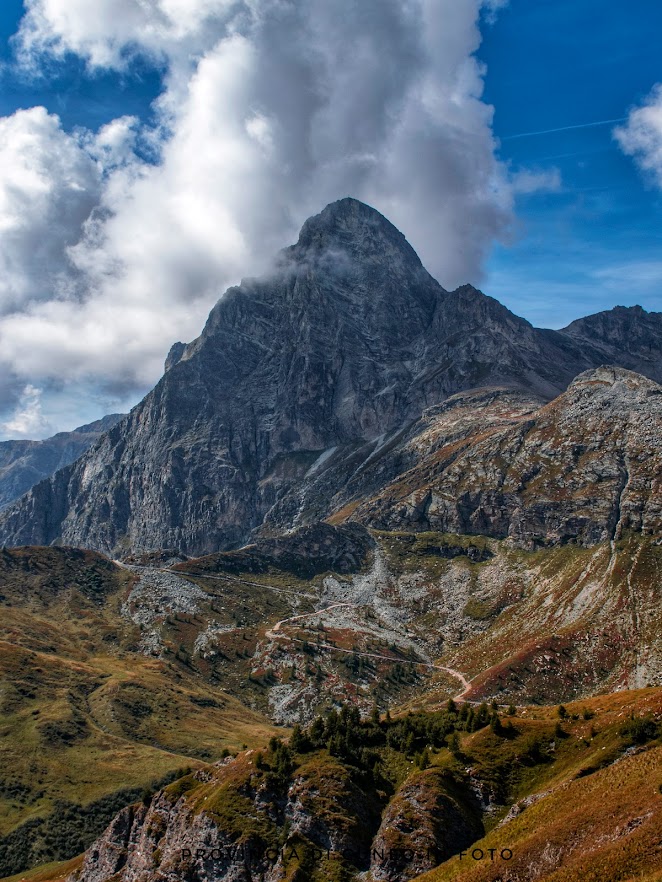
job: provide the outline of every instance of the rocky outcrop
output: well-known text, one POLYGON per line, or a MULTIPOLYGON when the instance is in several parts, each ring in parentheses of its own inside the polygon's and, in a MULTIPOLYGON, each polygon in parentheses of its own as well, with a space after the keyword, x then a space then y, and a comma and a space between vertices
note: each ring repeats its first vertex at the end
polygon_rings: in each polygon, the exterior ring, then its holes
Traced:
POLYGON ((14 440, 0 442, 0 509, 5 508, 25 493, 33 486, 76 460, 91 447, 100 436, 123 418, 123 414, 114 414, 92 423, 77 428, 70 432, 62 432, 44 441, 14 440))
POLYGON ((305 870, 319 864, 368 868, 371 830, 380 824, 373 797, 367 796, 353 780, 350 772, 338 763, 328 761, 302 767, 284 794, 256 776, 254 767, 242 756, 236 761, 221 763, 208 771, 201 771, 178 787, 184 790, 199 788, 195 797, 179 797, 177 784, 157 794, 148 804, 128 807, 116 817, 100 839, 88 851, 81 869, 70 877, 70 882, 166 882, 275 882, 287 878, 305 878, 305 870))
POLYGON ((186 349, 186 344, 177 341, 171 348, 165 361, 164 370, 166 372, 172 367, 176 365, 182 358, 186 349))
POLYGON ((459 439, 453 435, 453 411, 450 401, 426 436, 414 435, 408 445, 419 450, 419 462, 411 469, 391 482, 376 497, 357 506, 351 517, 382 529, 423 529, 463 534, 478 534, 510 539, 527 548, 572 542, 587 545, 619 538, 629 530, 657 536, 662 529, 662 461, 658 442, 662 432, 662 387, 638 374, 616 368, 604 367, 581 374, 563 395, 538 410, 517 416, 511 424, 476 426, 459 439), (424 449, 436 434, 436 442, 424 449))
POLYGON ((471 286, 447 293, 426 271, 402 234, 377 212, 354 199, 342 199, 305 223, 297 244, 282 252, 268 277, 247 280, 227 291, 215 306, 200 337, 188 345, 176 344, 168 357, 166 373, 151 393, 77 462, 36 487, 0 518, 0 537, 7 544, 74 544, 117 555, 169 547, 192 556, 243 546, 266 522, 278 532, 317 521, 339 510, 345 488, 365 466, 377 461, 422 414, 462 390, 493 385, 548 401, 563 391, 578 373, 606 362, 629 365, 635 357, 641 371, 662 380, 661 315, 636 311, 609 317, 559 332, 538 330, 471 286))
POLYGON ((430 769, 409 778, 392 799, 382 817, 382 821, 371 850, 371 873, 375 882, 398 882, 416 877, 439 864, 480 838, 484 831, 477 802, 470 806, 466 790, 461 798, 457 797, 459 789, 450 773, 436 769, 430 769))
POLYGON ((209 555, 191 562, 185 562, 175 567, 190 573, 236 572, 255 573, 266 573, 272 568, 291 573, 302 579, 311 579, 317 575, 331 571, 341 574, 356 573, 367 564, 375 544, 368 531, 360 524, 350 523, 336 527, 323 523, 317 523, 276 538, 266 539, 237 551, 209 555))
MULTIPOLYGON (((227 830, 210 814, 191 810, 184 800, 173 802, 169 794, 157 794, 149 806, 129 807, 119 814, 101 838, 88 852, 80 872, 70 878, 70 882, 151 882, 157 878, 162 882, 179 882, 183 879, 199 882, 275 882, 283 877, 277 859, 280 850, 276 841, 258 834, 248 836, 238 843, 232 830, 227 830)), ((274 827, 265 817, 265 829, 274 827)))

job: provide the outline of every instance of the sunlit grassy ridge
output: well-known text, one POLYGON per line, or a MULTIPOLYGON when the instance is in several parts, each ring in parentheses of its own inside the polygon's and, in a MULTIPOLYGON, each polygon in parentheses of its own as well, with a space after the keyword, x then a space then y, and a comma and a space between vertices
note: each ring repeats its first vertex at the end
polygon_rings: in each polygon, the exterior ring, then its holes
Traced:
MULTIPOLYGON (((194 829, 201 817, 217 831, 212 841, 250 848, 257 858, 269 848, 279 853, 277 879, 346 879, 413 878, 427 867, 439 866, 421 879, 437 880, 466 879, 620 880, 662 869, 659 845, 662 810, 662 690, 652 689, 597 698, 557 708, 500 709, 451 705, 435 713, 426 712, 360 721, 354 708, 320 717, 307 729, 296 728, 288 744, 274 737, 263 749, 240 753, 237 758, 182 778, 167 787, 135 821, 134 834, 140 842, 140 853, 128 851, 129 868, 151 859, 155 872, 193 878, 214 866, 182 850, 182 830, 194 829), (512 859, 492 862, 466 861, 473 850, 512 851, 512 859)), ((87 856, 86 872, 93 872, 95 858, 87 856)))
MULTIPOLYGON (((662 713, 662 693, 657 689, 603 696, 578 705, 567 705, 568 718, 559 721, 561 736, 556 736, 553 760, 531 768, 530 776, 522 780, 517 798, 533 795, 535 799, 517 815, 495 825, 486 836, 471 846, 486 855, 485 860, 473 860, 470 854, 452 859, 445 865, 419 877, 422 882, 443 882, 466 879, 472 882, 494 882, 505 879, 534 879, 544 882, 612 882, 635 879, 656 880, 662 875, 662 744, 660 724, 662 713), (512 860, 487 860, 490 848, 498 855, 504 847, 512 850, 512 860)), ((554 714, 551 710, 528 711, 532 725, 548 726, 554 714)), ((478 746, 483 734, 474 737, 470 752, 482 753, 486 745, 478 746)))

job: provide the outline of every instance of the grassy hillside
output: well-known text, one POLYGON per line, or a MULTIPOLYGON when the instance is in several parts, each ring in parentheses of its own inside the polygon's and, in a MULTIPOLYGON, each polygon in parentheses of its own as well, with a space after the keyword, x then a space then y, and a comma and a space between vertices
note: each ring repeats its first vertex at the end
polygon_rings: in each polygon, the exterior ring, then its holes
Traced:
MULTIPOLYGON (((539 880, 545 882, 619 882, 623 880, 656 880, 662 877, 662 744, 660 724, 662 701, 660 690, 645 690, 602 697, 579 705, 567 705, 569 719, 559 720, 563 734, 555 737, 554 758, 547 764, 534 766, 517 788, 518 806, 493 826, 489 833, 471 847, 484 853, 485 860, 473 860, 470 854, 454 858, 441 867, 419 877, 421 882, 443 882, 449 880, 492 882, 506 878, 539 880), (497 857, 505 847, 513 852, 508 862, 497 857), (489 850, 495 849, 496 861, 488 860, 489 850)), ((537 726, 542 733, 552 720, 551 711, 528 711, 526 728, 537 726)), ((469 739, 467 748, 473 756, 489 757, 489 745, 482 734, 469 739)))
MULTIPOLYGON (((306 565, 307 537, 295 536, 294 549, 276 544, 267 554, 256 548, 166 566, 166 560, 132 570, 77 549, 30 548, 0 551, 0 874, 72 856, 93 841, 116 812, 168 778, 240 751, 237 767, 256 775, 243 750, 263 748, 273 734, 288 734, 268 720, 305 723, 346 701, 367 716, 374 706, 443 715, 449 698, 464 690, 462 677, 471 681, 466 694, 474 702, 498 700, 508 738, 486 729, 472 734, 461 720, 455 744, 424 743, 415 732, 413 744, 366 744, 367 755, 335 758, 345 768, 360 767, 371 779, 369 804, 362 805, 357 816, 374 818, 371 837, 389 841, 388 827, 405 828, 411 787, 456 830, 480 822, 489 831, 513 802, 545 789, 548 773, 560 774, 574 744, 577 761, 592 769, 601 756, 617 756, 628 739, 618 733, 618 714, 644 713, 641 696, 658 695, 656 690, 635 693, 631 710, 622 692, 612 698, 618 711, 589 696, 623 687, 661 682, 662 548, 649 538, 630 536, 590 549, 567 546, 532 553, 511 548, 506 542, 436 533, 373 533, 374 545, 366 558, 325 536, 327 556, 306 565), (597 702, 595 720, 568 720, 569 738, 551 738, 558 721, 543 705, 575 700, 597 702), (483 777, 478 782, 466 779, 466 769, 476 766, 483 777), (503 707, 518 705, 516 718, 504 716, 503 707)), ((313 776, 326 748, 306 760, 313 776)), ((576 787, 585 787, 597 772, 581 774, 576 787)), ((344 784, 334 812, 343 817, 344 784)), ((638 753, 627 758, 635 770, 644 762, 638 753)), ((432 838, 440 834, 432 821, 424 828, 432 838)), ((325 782, 335 775, 325 759, 325 782)))
POLYGON ((205 681, 184 665, 146 656, 136 651, 141 630, 121 615, 121 607, 136 578, 99 555, 72 549, 34 548, 0 552, 0 875, 56 857, 71 857, 89 844, 121 807, 176 773, 266 739, 274 730, 263 717, 250 711, 230 695, 205 681))
POLYGON ((445 710, 361 721, 351 708, 319 718, 306 730, 296 729, 287 745, 275 737, 268 745, 179 779, 133 813, 129 849, 111 829, 84 862, 80 879, 101 878, 98 868, 124 848, 129 873, 150 872, 194 879, 218 875, 233 863, 230 853, 248 854, 255 879, 270 866, 269 849, 276 867, 274 878, 299 882, 306 880, 370 880, 504 880, 625 880, 662 871, 660 836, 662 821, 662 690, 649 689, 598 698, 565 707, 514 709, 450 705, 445 710), (472 860, 478 849, 495 849, 495 862, 472 860), (196 847, 214 842, 219 854, 214 859, 209 848, 196 856, 196 847))

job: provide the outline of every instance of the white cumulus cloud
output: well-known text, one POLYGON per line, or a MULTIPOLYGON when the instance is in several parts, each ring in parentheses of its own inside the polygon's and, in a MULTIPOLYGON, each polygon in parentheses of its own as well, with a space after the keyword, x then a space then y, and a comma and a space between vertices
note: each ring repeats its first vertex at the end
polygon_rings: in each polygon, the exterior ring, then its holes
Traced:
POLYGON ((629 114, 627 124, 614 130, 614 135, 624 153, 633 157, 639 166, 650 175, 658 187, 662 188, 662 84, 658 84, 650 94, 642 106, 632 109, 629 114))
POLYGON ((146 390, 159 377, 164 356, 173 341, 195 337, 219 294, 242 275, 257 275, 277 249, 293 241, 303 221, 329 202, 350 194, 375 206, 404 231, 431 272, 447 287, 481 279, 484 256, 511 225, 514 193, 556 184, 552 176, 521 172, 518 185, 495 156, 491 109, 482 99, 484 70, 474 56, 480 44, 480 18, 505 4, 498 0, 190 0, 28 0, 20 37, 23 64, 39 66, 41 58, 76 53, 92 68, 125 69, 130 58, 140 53, 164 65, 164 83, 152 129, 131 115, 114 120, 97 132, 65 133, 56 117, 37 107, 0 120, 0 213, 0 229, 12 231, 0 248, 4 277, 0 282, 0 354, 16 394, 27 383, 64 390, 91 381, 110 395, 130 397, 146 390), (155 161, 146 163, 136 150, 147 144, 155 161))
POLYGON ((63 133, 57 116, 49 115, 43 107, 34 107, 0 119, 0 314, 6 314, 66 292, 70 279, 71 268, 66 256, 66 248, 80 240, 83 226, 100 197, 100 175, 96 164, 76 140, 63 133))
POLYGON ((125 69, 128 58, 137 51, 145 52, 159 60, 167 60, 175 54, 182 55, 211 45, 218 34, 218 25, 222 27, 249 5, 233 0, 118 0, 30 0, 25 0, 26 14, 22 23, 21 32, 24 60, 38 60, 43 53, 62 56, 70 52, 85 58, 94 67, 125 69))

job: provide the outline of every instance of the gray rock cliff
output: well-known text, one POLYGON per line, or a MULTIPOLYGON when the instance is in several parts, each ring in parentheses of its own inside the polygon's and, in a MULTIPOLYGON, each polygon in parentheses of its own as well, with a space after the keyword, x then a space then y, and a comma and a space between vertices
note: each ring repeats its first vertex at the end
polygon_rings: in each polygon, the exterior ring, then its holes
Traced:
POLYGON ((71 543, 116 555, 168 547, 193 556, 241 546, 267 522, 279 530, 310 523, 331 513, 330 504, 367 458, 382 453, 383 446, 457 391, 494 385, 548 401, 563 391, 578 373, 605 363, 632 364, 659 381, 662 377, 662 315, 629 310, 625 322, 620 311, 558 332, 537 330, 470 285, 448 293, 427 272, 402 234, 375 210, 350 198, 332 204, 305 223, 297 244, 281 252, 270 275, 230 288, 214 307, 199 339, 172 347, 164 377, 122 423, 110 429, 84 457, 38 485, 0 517, 0 536, 6 544, 71 543), (320 499, 309 508, 305 490, 340 455, 346 460, 320 499))
POLYGON ((123 414, 112 414, 92 423, 77 428, 70 432, 60 432, 50 438, 41 441, 23 440, 11 440, 0 442, 0 509, 5 508, 25 493, 33 486, 73 462, 89 449, 100 436, 123 418, 123 414))

